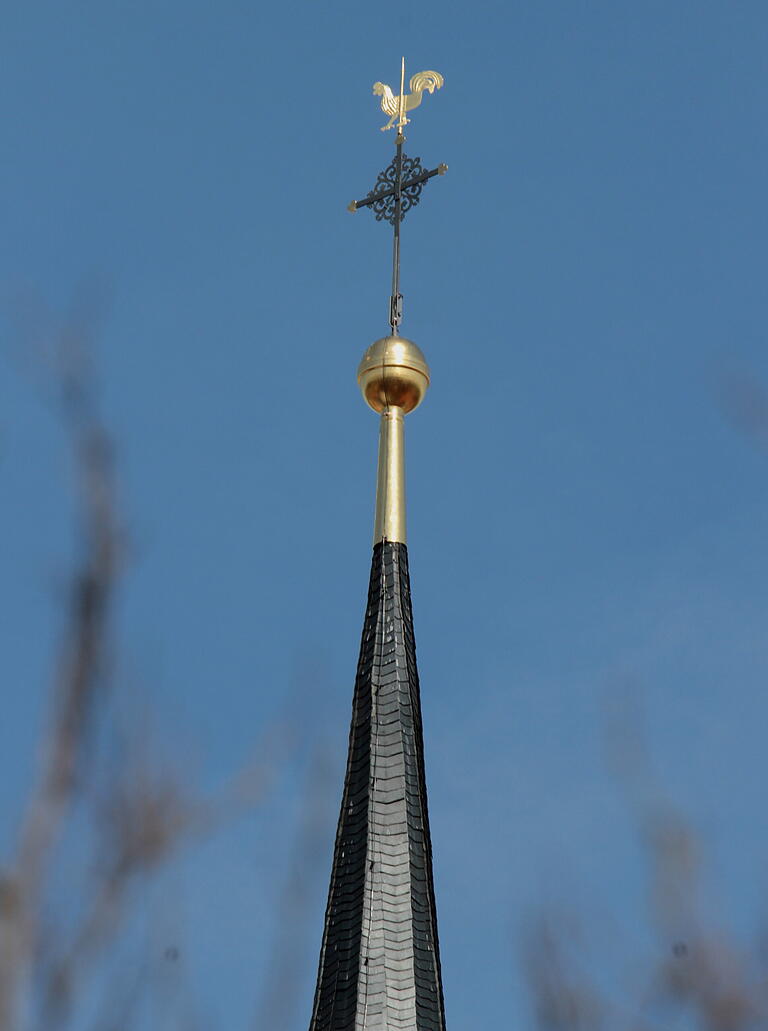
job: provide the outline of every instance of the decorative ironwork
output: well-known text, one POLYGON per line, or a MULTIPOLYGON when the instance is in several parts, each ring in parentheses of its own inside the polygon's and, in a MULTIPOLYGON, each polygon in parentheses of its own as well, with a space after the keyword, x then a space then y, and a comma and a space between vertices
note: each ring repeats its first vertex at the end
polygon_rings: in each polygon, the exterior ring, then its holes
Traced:
MULTIPOLYGON (((397 154, 391 165, 379 174, 376 184, 364 200, 351 202, 347 209, 353 212, 363 207, 371 207, 378 221, 386 220, 394 226, 397 216, 398 160, 397 154)), ((403 154, 401 192, 401 221, 406 211, 418 203, 424 183, 434 176, 446 174, 448 166, 444 163, 429 171, 424 171, 419 158, 409 158, 403 154)))
POLYGON ((394 225, 396 217, 397 205, 396 201, 399 166, 401 161, 401 206, 400 215, 401 221, 409 209, 418 204, 425 179, 423 175, 424 170, 419 157, 411 158, 404 154, 401 159, 396 155, 391 164, 379 174, 376 184, 366 198, 378 222, 384 220, 394 225))

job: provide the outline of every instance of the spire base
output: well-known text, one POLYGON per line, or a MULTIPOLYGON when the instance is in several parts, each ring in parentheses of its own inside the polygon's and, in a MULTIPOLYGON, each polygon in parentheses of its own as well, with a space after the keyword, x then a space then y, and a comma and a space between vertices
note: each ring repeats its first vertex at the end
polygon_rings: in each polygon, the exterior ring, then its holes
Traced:
POLYGON ((338 827, 310 1031, 445 1031, 445 1024, 425 776, 419 684, 415 649, 406 545, 384 541, 373 548, 368 598, 355 686, 347 768, 338 827))

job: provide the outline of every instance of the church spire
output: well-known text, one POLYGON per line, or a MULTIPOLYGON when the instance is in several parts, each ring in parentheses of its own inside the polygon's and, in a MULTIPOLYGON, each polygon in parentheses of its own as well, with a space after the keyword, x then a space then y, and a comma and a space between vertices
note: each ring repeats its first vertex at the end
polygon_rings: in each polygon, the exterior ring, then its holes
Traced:
POLYGON ((423 750, 420 697, 412 616, 405 519, 404 417, 419 405, 429 385, 429 371, 421 350, 398 333, 403 311, 400 290, 400 227, 405 213, 418 202, 425 181, 446 170, 446 166, 423 172, 420 161, 403 155, 405 113, 420 105, 423 92, 441 88, 444 78, 433 70, 411 76, 409 94, 404 93, 405 68, 403 59, 399 95, 378 81, 373 88, 390 120, 384 131, 397 123, 396 156, 366 198, 350 205, 351 210, 368 207, 393 226, 393 273, 390 312, 391 335, 376 341, 365 353, 358 369, 358 381, 367 404, 381 415, 374 541, 368 598, 354 692, 347 767, 335 847, 310 1031, 444 1031, 445 1027, 423 750))

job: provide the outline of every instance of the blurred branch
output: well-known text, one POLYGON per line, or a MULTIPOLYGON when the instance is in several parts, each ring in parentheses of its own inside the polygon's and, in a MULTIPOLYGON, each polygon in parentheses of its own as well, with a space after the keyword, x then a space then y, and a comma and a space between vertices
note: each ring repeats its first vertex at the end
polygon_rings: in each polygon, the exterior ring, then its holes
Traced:
POLYGON ((283 888, 276 907, 276 926, 270 962, 264 981, 264 987, 256 1019, 253 1025, 254 1031, 287 1031, 296 1026, 297 1007, 301 1002, 301 973, 304 967, 300 960, 312 938, 308 926, 315 881, 324 869, 319 857, 325 845, 325 834, 331 821, 333 790, 329 758, 321 749, 312 752, 303 794, 299 828, 283 888))
POLYGON ((542 1031, 598 1031, 605 1026, 605 1004, 596 988, 591 984, 583 971, 575 972, 569 953, 576 943, 573 923, 549 913, 534 920, 527 933, 524 944, 524 966, 533 1000, 537 1027, 542 1031))
POLYGON ((719 388, 720 403, 725 416, 732 426, 763 448, 768 447, 768 391, 756 375, 750 371, 741 370, 732 372, 721 377, 719 388))
POLYGON ((38 779, 27 805, 20 830, 15 862, 3 879, 0 897, 0 1028, 15 1028, 37 948, 45 883, 51 860, 76 792, 78 774, 87 753, 93 711, 103 686, 108 650, 108 621, 118 574, 120 538, 115 500, 111 439, 95 410, 92 382, 85 358, 87 347, 84 327, 77 327, 61 335, 60 395, 62 411, 74 458, 83 533, 80 558, 71 579, 63 644, 58 664, 52 723, 44 740, 38 779))
MULTIPOLYGON (((111 617, 123 567, 124 535, 117 501, 112 437, 98 412, 91 358, 92 313, 87 309, 56 337, 55 392, 72 455, 78 512, 79 546, 67 590, 61 648, 55 666, 50 721, 43 732, 37 775, 22 815, 14 856, 0 880, 0 1030, 9 1031, 35 1026, 44 1031, 68 1027, 83 997, 84 986, 106 972, 105 962, 134 913, 132 887, 164 866, 194 836, 208 834, 252 806, 263 793, 276 757, 267 740, 261 762, 247 767, 213 800, 199 798, 184 780, 152 759, 146 729, 102 762, 97 744, 109 728, 103 707, 113 679, 111 617), (51 884, 62 844, 86 802, 94 810, 92 831, 86 839, 91 859, 79 909, 76 892, 67 898, 61 926, 51 920, 51 884)), ((167 989, 144 975, 140 964, 136 978, 120 972, 94 1028, 127 1031, 142 992, 167 989)), ((193 1022, 187 1013, 177 1026, 191 1029, 193 1022)))
MULTIPOLYGON (((611 1003, 590 977, 583 961, 575 961, 585 950, 572 929, 586 922, 551 908, 537 915, 526 941, 526 968, 539 1031, 596 1031, 609 1025, 631 1031, 667 1031, 671 1020, 685 1019, 685 1026, 706 1031, 757 1031, 768 1026, 768 1004, 764 974, 759 976, 747 951, 737 948, 723 929, 717 927, 702 904, 700 877, 701 858, 698 839, 686 818, 672 804, 654 776, 638 704, 639 684, 628 683, 614 707, 607 737, 611 765, 627 795, 650 861, 650 924, 658 945, 656 956, 640 973, 640 988, 627 993, 622 1005, 611 1003)), ((637 981, 637 963, 633 967, 633 980, 637 981)))

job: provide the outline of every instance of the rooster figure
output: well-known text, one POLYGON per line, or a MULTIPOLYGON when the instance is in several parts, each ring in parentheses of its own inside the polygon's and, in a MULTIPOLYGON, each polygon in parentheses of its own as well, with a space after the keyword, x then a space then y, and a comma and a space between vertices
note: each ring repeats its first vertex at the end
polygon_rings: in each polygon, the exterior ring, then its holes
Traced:
MULTIPOLYGON (((404 95, 402 108, 403 116, 399 125, 407 124, 410 120, 404 117, 404 112, 413 110, 421 104, 424 90, 432 93, 443 86, 444 80, 440 73, 428 70, 414 74, 409 81, 410 93, 404 95)), ((394 95, 390 87, 382 82, 376 82, 373 86, 373 94, 381 97, 381 109, 385 114, 390 116, 389 122, 380 128, 382 132, 392 128, 401 111, 399 96, 394 95)))

